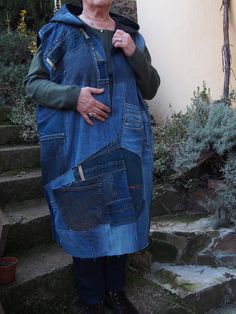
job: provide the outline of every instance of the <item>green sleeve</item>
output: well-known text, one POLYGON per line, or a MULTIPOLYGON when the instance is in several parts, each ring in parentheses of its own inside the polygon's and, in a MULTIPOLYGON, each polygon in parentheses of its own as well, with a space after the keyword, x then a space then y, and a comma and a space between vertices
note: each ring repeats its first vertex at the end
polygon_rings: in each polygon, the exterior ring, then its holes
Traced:
POLYGON ((151 64, 151 58, 148 50, 146 46, 144 52, 142 52, 137 46, 133 54, 133 55, 128 58, 128 61, 132 68, 135 73, 136 77, 137 86, 138 86, 141 92, 143 97, 148 100, 152 99, 155 95, 157 91, 160 84, 160 78, 156 70, 151 64))
POLYGON ((76 107, 81 88, 79 86, 71 85, 61 85, 50 81, 48 72, 43 62, 43 57, 42 46, 40 45, 33 59, 27 76, 25 77, 24 82, 26 90, 27 95, 31 98, 36 102, 44 106, 50 107, 56 109, 76 109, 76 107))

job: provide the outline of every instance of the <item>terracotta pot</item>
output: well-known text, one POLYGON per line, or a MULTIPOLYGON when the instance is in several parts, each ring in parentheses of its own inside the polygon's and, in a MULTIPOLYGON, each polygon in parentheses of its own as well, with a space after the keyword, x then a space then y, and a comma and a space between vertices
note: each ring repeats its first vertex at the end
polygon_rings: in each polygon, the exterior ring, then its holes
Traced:
POLYGON ((0 284, 8 284, 14 281, 15 280, 16 268, 18 261, 15 257, 3 257, 1 258, 0 259, 0 284))

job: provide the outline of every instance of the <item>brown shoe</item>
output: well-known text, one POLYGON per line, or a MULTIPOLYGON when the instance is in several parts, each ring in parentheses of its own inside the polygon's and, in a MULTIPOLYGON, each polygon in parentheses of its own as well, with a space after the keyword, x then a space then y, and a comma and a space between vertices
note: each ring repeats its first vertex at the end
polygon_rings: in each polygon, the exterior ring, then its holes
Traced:
POLYGON ((110 292, 106 295, 105 302, 108 306, 109 306, 114 310, 116 314, 138 314, 138 312, 136 308, 134 306, 128 299, 125 294, 124 291, 118 291, 116 292, 110 292))
POLYGON ((105 314, 105 308, 103 302, 102 303, 92 304, 88 304, 84 306, 84 314, 105 314))

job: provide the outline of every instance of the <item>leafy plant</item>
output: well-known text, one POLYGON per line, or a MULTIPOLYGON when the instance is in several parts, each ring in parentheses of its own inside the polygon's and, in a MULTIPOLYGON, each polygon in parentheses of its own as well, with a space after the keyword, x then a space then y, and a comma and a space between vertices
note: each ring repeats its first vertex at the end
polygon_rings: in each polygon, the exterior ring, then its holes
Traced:
POLYGON ((21 96, 18 100, 17 98, 16 104, 12 109, 10 116, 11 121, 15 124, 23 126, 22 127, 22 136, 24 140, 32 143, 33 142, 37 142, 38 140, 38 136, 35 121, 35 106, 30 99, 26 96, 21 96))
MULTIPOLYGON (((236 209, 236 156, 234 152, 236 148, 236 109, 230 105, 230 99, 221 99, 217 101, 211 101, 210 92, 204 84, 202 89, 198 88, 194 95, 191 105, 185 114, 181 112, 172 114, 171 118, 153 127, 154 139, 154 182, 161 182, 163 185, 167 183, 181 186, 186 189, 190 189, 200 183, 198 173, 190 174, 199 169, 201 164, 205 162, 205 168, 215 168, 225 181, 225 186, 216 192, 211 200, 212 207, 215 208, 217 215, 223 217, 224 222, 230 221, 232 210, 236 209), (215 156, 211 161, 207 161, 204 156, 215 156), (210 163, 217 163, 215 165, 210 163)), ((230 95, 234 98, 234 92, 230 95)))
POLYGON ((5 0, 0 0, 0 29, 6 29, 7 25, 8 18, 12 30, 16 30, 19 24, 20 18, 18 13, 22 10, 26 10, 28 14, 25 19, 26 24, 28 29, 35 31, 39 30, 39 28, 49 20, 53 13, 53 1, 49 0, 19 0, 17 1, 13 0, 3 1, 5 0))
POLYGON ((0 63, 0 101, 1 105, 6 105, 13 106, 18 98, 24 95, 24 91, 23 80, 28 71, 29 64, 28 66, 28 64, 9 64, 9 66, 6 66, 2 63, 0 63))
POLYGON ((186 124, 188 120, 188 115, 181 112, 179 113, 173 113, 170 118, 168 118, 164 121, 154 125, 153 127, 154 145, 154 168, 155 180, 159 180, 160 178, 164 179, 169 177, 174 171, 172 164, 173 155, 175 151, 180 144, 186 136, 186 124))
POLYGON ((32 54, 29 48, 30 45, 33 39, 36 37, 34 33, 29 32, 25 34, 21 34, 23 33, 17 31, 13 32, 0 32, 0 52, 1 50, 0 59, 0 63, 4 65, 5 66, 9 66, 12 64, 23 64, 28 63, 30 62, 32 58, 32 54))
MULTIPOLYGON (((22 126, 22 135, 25 140, 33 142, 37 141, 34 113, 35 109, 33 102, 28 99, 25 94, 25 89, 23 84, 23 80, 28 71, 29 65, 33 55, 31 45, 35 37, 35 34, 27 31, 24 26, 23 19, 20 24, 20 30, 12 32, 4 32, 0 33, 0 48, 1 52, 0 59, 0 101, 1 105, 11 106, 12 110, 10 117, 11 121, 15 124, 18 124, 22 126)), ((22 12, 22 17, 25 17, 25 12, 22 12)))

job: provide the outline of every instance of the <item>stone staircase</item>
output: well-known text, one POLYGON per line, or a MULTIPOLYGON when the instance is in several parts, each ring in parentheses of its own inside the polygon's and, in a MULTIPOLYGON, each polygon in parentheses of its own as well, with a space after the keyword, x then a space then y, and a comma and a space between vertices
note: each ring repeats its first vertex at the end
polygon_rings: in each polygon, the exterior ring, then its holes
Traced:
MULTIPOLYGON (((151 226, 152 244, 151 250, 154 261, 151 268, 151 272, 146 274, 146 278, 179 297, 195 313, 221 313, 227 313, 227 304, 235 302, 236 298, 236 232, 235 227, 229 228, 223 228, 216 230, 213 227, 213 218, 187 217, 168 217, 165 216, 161 217, 153 217, 151 226)), ((236 305, 231 305, 230 312, 233 308, 236 314, 236 305)))
MULTIPOLYGON (((50 216, 42 194, 41 178, 39 163, 39 145, 26 145, 19 136, 20 127, 10 125, 7 116, 8 109, 0 108, 0 225, 2 232, 2 240, 6 240, 4 256, 16 256, 18 260, 16 281, 10 285, 0 286, 0 300, 5 314, 69 314, 82 313, 78 300, 77 293, 73 287, 72 264, 71 257, 66 254, 53 243, 51 239, 50 216)), ((205 261, 196 263, 195 255, 201 256, 203 246, 209 242, 215 231, 209 230, 209 234, 203 236, 192 227, 185 227, 179 230, 172 229, 177 225, 172 223, 171 228, 167 228, 163 220, 158 226, 153 217, 151 254, 153 259, 151 270, 143 274, 133 271, 129 271, 127 292, 131 300, 135 303, 141 314, 178 314, 197 313, 202 314, 212 309, 234 301, 236 297, 236 270, 232 268, 227 268, 222 259, 221 268, 214 273, 211 266, 207 266, 205 261), (192 254, 185 254, 188 250, 192 254), (213 276, 215 281, 210 282, 213 276)), ((140 255, 145 261, 145 253, 140 255)), ((106 313, 112 313, 108 309, 106 313)))
POLYGON ((62 309, 67 302, 71 302, 74 295, 68 295, 68 300, 63 299, 64 291, 69 291, 72 283, 71 268, 71 259, 51 241, 50 218, 47 206, 43 198, 41 182, 41 177, 39 159, 39 145, 28 145, 19 137, 21 127, 9 124, 7 117, 9 108, 0 108, 0 201, 1 217, 5 224, 5 235, 6 239, 4 256, 14 256, 18 258, 17 272, 16 281, 12 284, 0 287, 0 298, 5 314, 22 313, 50 313, 54 312, 59 313, 63 313, 60 307, 61 303, 62 309), (54 309, 56 302, 58 303, 58 311, 54 309))

